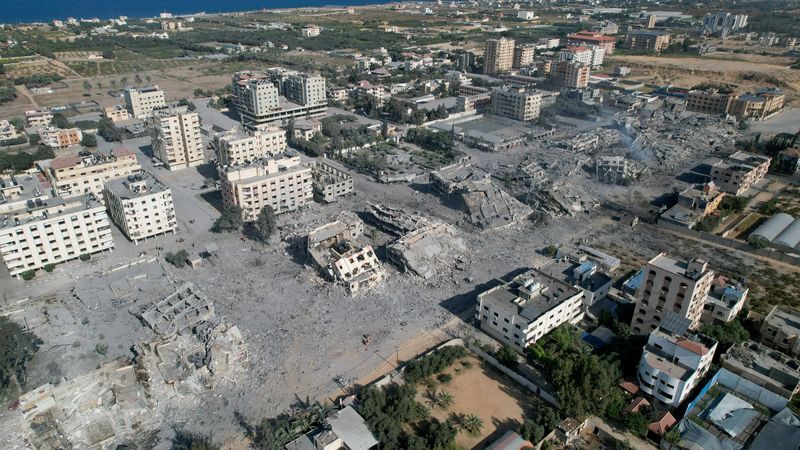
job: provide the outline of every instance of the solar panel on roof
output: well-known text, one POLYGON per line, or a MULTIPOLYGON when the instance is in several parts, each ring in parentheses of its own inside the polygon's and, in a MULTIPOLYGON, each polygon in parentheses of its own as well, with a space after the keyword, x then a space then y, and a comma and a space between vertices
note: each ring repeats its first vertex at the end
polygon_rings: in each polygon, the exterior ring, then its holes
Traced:
POLYGON ((692 321, 674 312, 667 312, 658 326, 674 335, 683 336, 691 325, 692 321))

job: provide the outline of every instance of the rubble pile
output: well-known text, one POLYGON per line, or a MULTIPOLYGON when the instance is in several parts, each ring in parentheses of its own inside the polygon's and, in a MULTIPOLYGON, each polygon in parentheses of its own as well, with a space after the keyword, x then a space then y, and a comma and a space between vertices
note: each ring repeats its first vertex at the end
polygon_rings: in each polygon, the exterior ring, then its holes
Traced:
POLYGON ((165 337, 171 337, 179 333, 184 333, 190 330, 193 326, 214 316, 214 306, 206 297, 195 291, 191 283, 185 283, 174 293, 137 314, 133 311, 137 315, 150 327, 157 333, 165 337))

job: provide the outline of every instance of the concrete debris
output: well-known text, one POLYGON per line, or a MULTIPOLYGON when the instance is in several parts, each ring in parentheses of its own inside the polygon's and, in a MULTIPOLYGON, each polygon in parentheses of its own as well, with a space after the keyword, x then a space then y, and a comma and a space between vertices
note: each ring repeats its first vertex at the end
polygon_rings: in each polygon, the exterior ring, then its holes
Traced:
POLYGON ((436 223, 434 224, 426 225, 403 236, 387 247, 387 254, 390 261, 407 272, 411 272, 423 278, 428 279, 435 275, 442 267, 449 267, 461 260, 460 256, 466 255, 467 248, 463 241, 458 235, 456 228, 444 223, 436 223))
POLYGON ((138 315, 157 333, 165 337, 171 337, 179 333, 184 334, 197 324, 207 320, 214 316, 214 306, 205 296, 196 291, 191 283, 186 283, 175 292, 164 299, 152 305, 138 315))
POLYGON ((622 156, 598 156, 595 161, 595 173, 598 180, 605 183, 627 185, 632 182, 639 179, 647 173, 647 169, 641 166, 637 163, 622 156))
POLYGON ((327 280, 334 280, 345 286, 349 293, 353 294, 365 291, 385 278, 384 270, 371 245, 362 246, 356 241, 363 235, 364 225, 360 218, 352 212, 345 211, 340 214, 336 221, 324 225, 315 229, 309 233, 307 240, 307 250, 315 266, 327 280))
POLYGON ((368 203, 369 209, 367 212, 369 221, 380 230, 397 237, 401 237, 410 232, 415 230, 428 223, 429 220, 419 215, 413 214, 397 208, 372 203, 368 203))
POLYGON ((599 128, 588 132, 580 133, 567 139, 558 142, 559 146, 574 152, 579 152, 590 153, 595 151, 613 146, 619 143, 620 139, 620 134, 618 130, 603 128, 599 128))

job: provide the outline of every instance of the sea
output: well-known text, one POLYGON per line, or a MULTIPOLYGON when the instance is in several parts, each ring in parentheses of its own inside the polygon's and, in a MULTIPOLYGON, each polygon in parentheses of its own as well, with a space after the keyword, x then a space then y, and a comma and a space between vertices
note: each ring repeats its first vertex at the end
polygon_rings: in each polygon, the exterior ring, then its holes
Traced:
POLYGON ((163 12, 169 12, 176 15, 193 14, 204 12, 209 14, 227 12, 306 7, 333 6, 355 6, 371 4, 385 3, 389 0, 212 0, 0 0, 0 24, 47 22, 57 19, 62 20, 72 17, 79 18, 94 18, 107 19, 125 16, 132 18, 154 17, 163 12))

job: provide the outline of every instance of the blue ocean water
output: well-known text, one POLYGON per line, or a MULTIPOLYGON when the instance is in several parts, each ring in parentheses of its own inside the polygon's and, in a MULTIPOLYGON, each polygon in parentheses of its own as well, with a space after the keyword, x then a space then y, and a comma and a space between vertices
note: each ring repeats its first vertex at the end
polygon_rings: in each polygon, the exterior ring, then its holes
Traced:
POLYGON ((48 22, 54 19, 65 19, 69 17, 82 18, 91 18, 95 17, 103 19, 115 18, 121 15, 132 17, 153 17, 162 12, 170 12, 174 14, 185 14, 202 12, 211 13, 280 8, 288 8, 333 5, 342 5, 355 6, 369 4, 385 3, 381 0, 38 0, 0 0, 0 23, 15 23, 48 22))

